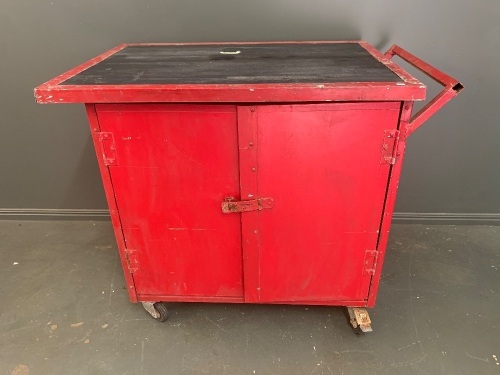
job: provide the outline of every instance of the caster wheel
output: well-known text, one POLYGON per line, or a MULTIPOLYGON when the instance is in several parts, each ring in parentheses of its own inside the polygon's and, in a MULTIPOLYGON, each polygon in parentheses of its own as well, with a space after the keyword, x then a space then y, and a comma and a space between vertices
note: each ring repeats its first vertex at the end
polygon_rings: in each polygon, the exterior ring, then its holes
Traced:
POLYGON ((355 327, 351 326, 353 331, 356 335, 360 335, 362 331, 361 330, 360 326, 355 327))
POLYGON ((361 328, 357 323, 354 317, 352 319, 351 317, 347 309, 346 308, 345 313, 347 320, 347 322, 348 324, 356 335, 358 335, 362 333, 361 328))
POLYGON ((161 322, 165 322, 168 318, 168 311, 166 305, 163 303, 159 302, 154 304, 153 306, 159 315, 158 317, 155 317, 156 320, 161 322))
POLYGON ((168 312, 167 308, 165 304, 161 302, 143 302, 142 304, 144 308, 152 317, 158 321, 163 322, 167 320, 168 316, 168 312))

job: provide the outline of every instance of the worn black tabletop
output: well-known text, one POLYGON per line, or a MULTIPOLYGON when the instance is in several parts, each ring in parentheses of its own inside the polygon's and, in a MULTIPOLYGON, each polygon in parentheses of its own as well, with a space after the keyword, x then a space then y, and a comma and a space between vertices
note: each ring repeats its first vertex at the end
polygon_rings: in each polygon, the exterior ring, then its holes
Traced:
POLYGON ((138 84, 253 84, 276 83, 325 83, 348 82, 400 82, 401 78, 394 73, 357 43, 293 44, 191 45, 142 45, 128 46, 93 66, 61 83, 61 85, 115 85, 138 84))

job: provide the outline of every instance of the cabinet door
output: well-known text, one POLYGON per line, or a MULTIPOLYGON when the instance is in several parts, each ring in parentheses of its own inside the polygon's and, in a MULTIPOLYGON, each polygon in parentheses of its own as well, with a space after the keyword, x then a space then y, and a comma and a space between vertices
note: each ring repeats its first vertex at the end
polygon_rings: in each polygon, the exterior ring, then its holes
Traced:
POLYGON ((270 209, 242 213, 245 286, 246 301, 331 303, 346 301, 362 301, 367 299, 372 274, 365 271, 366 251, 376 250, 390 167, 383 157, 391 146, 391 140, 386 140, 388 131, 396 129, 401 103, 337 103, 339 104, 239 107, 241 182, 242 195, 245 199, 272 198, 275 205, 270 209))
MULTIPOLYGON (((109 133, 117 161, 108 166, 111 178, 136 289, 138 296, 158 296, 158 301, 163 299, 192 300, 223 300, 234 297, 243 298, 242 279, 241 224, 238 215, 224 215, 221 210, 221 203, 226 196, 239 197, 239 185, 236 107, 232 106, 199 105, 128 104, 124 105, 96 105, 97 112, 102 134, 109 133)), ((103 149, 110 149, 111 144, 103 145, 103 149)))

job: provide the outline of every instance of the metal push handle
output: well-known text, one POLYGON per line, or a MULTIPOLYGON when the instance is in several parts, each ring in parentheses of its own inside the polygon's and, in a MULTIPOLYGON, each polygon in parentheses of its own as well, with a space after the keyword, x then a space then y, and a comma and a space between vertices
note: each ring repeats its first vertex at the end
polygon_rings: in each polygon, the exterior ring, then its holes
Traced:
POLYGON ((420 71, 444 86, 444 89, 433 99, 414 115, 412 117, 409 123, 409 127, 407 133, 408 136, 414 131, 460 92, 464 87, 458 80, 446 74, 415 56, 397 45, 393 45, 384 55, 390 60, 395 54, 420 71))

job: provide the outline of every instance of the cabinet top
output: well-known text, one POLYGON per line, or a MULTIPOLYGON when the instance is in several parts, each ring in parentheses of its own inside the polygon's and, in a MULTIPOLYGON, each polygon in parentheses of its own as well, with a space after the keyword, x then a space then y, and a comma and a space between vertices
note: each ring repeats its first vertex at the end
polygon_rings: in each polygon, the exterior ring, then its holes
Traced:
POLYGON ((418 100, 425 99, 425 86, 391 61, 369 44, 361 41, 341 42, 323 42, 220 43, 152 44, 123 44, 53 79, 35 89, 35 99, 41 103, 70 103, 81 102, 90 103, 113 102, 288 102, 321 101, 418 100))

